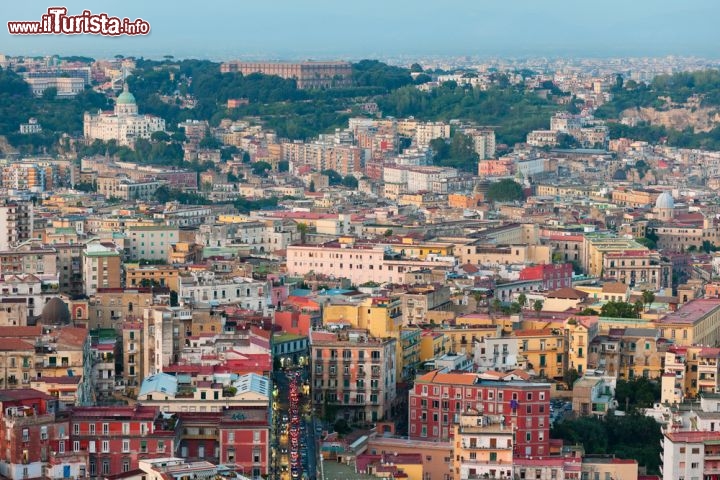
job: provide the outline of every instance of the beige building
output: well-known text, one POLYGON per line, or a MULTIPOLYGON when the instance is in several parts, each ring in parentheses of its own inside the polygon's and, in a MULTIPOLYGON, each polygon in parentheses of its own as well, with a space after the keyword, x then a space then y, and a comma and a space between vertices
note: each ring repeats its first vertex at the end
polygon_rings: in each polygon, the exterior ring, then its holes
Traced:
POLYGON ((296 80, 298 88, 303 89, 332 88, 347 87, 352 84, 352 67, 350 63, 341 61, 323 62, 316 62, 312 61, 295 63, 285 62, 245 62, 234 61, 222 63, 220 70, 223 73, 239 72, 246 76, 255 73, 278 76, 282 78, 296 80))
POLYGON ((90 328, 114 328, 119 331, 123 321, 135 319, 142 317, 143 309, 151 305, 153 301, 153 296, 150 289, 138 288, 110 288, 101 289, 91 296, 88 302, 89 311, 88 318, 90 328))
POLYGON ((93 241, 87 244, 86 248, 82 255, 82 263, 83 277, 85 284, 85 289, 84 293, 89 296, 94 295, 100 288, 121 288, 122 284, 122 256, 120 250, 114 243, 108 242, 93 241))
POLYGON ((97 192, 103 195, 107 198, 117 198, 128 201, 141 200, 149 200, 153 199, 155 192, 163 183, 153 180, 133 180, 127 177, 109 176, 99 176, 96 181, 97 187, 97 192))
POLYGON ((66 326, 44 332, 40 325, 35 327, 0 327, 0 369, 3 388, 35 388, 57 397, 63 405, 69 406, 87 403, 92 400, 91 381, 90 337, 86 328, 66 326))
POLYGON ((631 288, 646 289, 653 291, 672 287, 672 262, 663 260, 662 255, 656 251, 642 250, 638 251, 632 250, 606 253, 603 258, 603 266, 602 270, 604 279, 616 281, 627 285, 631 288))
POLYGON ((634 240, 625 238, 617 237, 601 233, 589 234, 584 235, 583 254, 581 265, 589 275, 599 277, 604 274, 603 268, 605 255, 609 253, 621 253, 627 251, 632 251, 638 254, 649 249, 634 240))

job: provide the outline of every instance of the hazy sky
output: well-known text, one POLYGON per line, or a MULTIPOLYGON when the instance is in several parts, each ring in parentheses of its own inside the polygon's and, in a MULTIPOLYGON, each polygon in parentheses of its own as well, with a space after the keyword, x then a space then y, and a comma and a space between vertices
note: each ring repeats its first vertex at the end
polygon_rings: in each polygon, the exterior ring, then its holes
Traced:
POLYGON ((73 54, 100 57, 119 54, 155 57, 170 54, 180 57, 195 57, 219 59, 251 56, 278 59, 303 58, 345 58, 438 55, 523 56, 644 56, 691 55, 720 58, 720 29, 716 27, 720 14, 720 0, 431 0, 364 0, 358 1, 336 0, 205 0, 201 1, 131 0, 76 1, 1 0, 0 53, 15 55, 73 54), (105 38, 93 35, 73 36, 13 36, 8 34, 6 21, 39 19, 49 6, 66 5, 70 14, 80 14, 83 9, 133 19, 140 17, 149 22, 153 31, 146 37, 105 38))

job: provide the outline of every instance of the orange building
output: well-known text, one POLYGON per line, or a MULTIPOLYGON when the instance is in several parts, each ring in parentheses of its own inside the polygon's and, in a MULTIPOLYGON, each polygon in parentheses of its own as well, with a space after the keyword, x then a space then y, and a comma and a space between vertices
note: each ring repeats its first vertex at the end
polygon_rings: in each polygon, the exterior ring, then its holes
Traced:
POLYGON ((513 174, 513 164, 512 160, 506 159, 498 159, 496 160, 483 160, 478 163, 478 175, 482 177, 493 176, 503 176, 513 174))

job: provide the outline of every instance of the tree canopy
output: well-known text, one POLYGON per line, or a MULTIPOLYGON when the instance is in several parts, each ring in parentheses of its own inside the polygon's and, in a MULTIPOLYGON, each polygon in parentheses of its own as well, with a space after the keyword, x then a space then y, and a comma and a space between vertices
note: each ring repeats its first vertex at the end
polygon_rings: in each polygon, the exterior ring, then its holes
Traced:
POLYGON ((648 474, 659 474, 662 433, 659 425, 652 417, 648 417, 638 413, 631 413, 624 416, 617 416, 609 414, 603 418, 589 417, 583 417, 576 419, 567 419, 554 425, 551 430, 551 438, 560 438, 571 444, 583 444, 586 454, 613 454, 620 458, 637 460, 639 465, 647 468, 648 474))
POLYGON ((619 301, 609 301, 602 306, 600 314, 604 317, 621 318, 638 318, 639 312, 636 305, 627 302, 619 301))
POLYGON ((490 185, 487 195, 488 200, 503 202, 521 200, 524 198, 523 190, 521 185, 511 179, 504 179, 490 185))

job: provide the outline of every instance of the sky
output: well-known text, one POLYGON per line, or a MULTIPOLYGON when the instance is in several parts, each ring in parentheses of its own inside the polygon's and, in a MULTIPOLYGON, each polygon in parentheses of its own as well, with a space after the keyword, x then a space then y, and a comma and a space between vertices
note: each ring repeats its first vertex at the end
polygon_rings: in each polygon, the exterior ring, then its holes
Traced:
POLYGON ((720 30, 715 25, 720 16, 720 0, 414 0, 257 0, 205 0, 197 2, 158 0, 66 0, 62 2, 30 0, 2 0, 1 17, 0 53, 8 55, 83 55, 102 59, 119 54, 157 58, 167 55, 183 58, 206 58, 216 60, 239 58, 274 59, 342 59, 439 56, 518 57, 562 57, 695 56, 720 59, 720 30), (52 35, 25 36, 9 35, 6 22, 21 20, 39 20, 50 6, 67 6, 69 14, 79 14, 84 10, 133 19, 142 18, 151 24, 150 35, 135 37, 68 36, 52 35))

